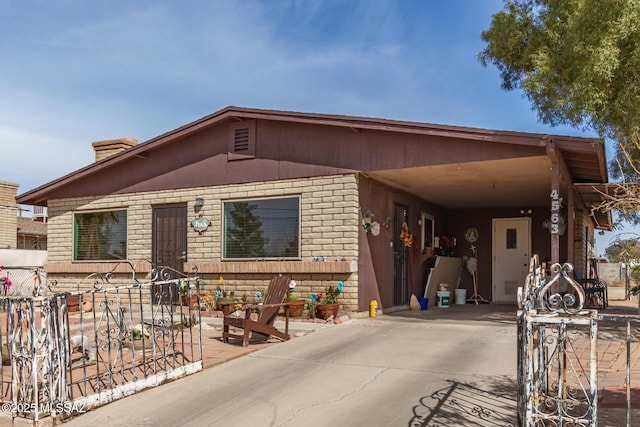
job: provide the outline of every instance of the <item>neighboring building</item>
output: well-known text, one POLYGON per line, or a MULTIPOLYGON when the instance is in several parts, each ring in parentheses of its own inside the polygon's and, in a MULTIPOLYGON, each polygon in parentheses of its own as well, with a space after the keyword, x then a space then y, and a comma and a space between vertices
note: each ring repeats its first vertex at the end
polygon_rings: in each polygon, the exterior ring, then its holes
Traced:
POLYGON ((19 217, 17 219, 17 249, 42 250, 47 250, 47 225, 44 221, 39 221, 33 218, 19 217))
MULTIPOLYGON (((18 184, 0 181, 0 267, 0 278, 9 278, 13 286, 7 290, 1 289, 12 295, 18 295, 29 296, 33 294, 34 272, 45 264, 47 259, 46 244, 47 235, 46 224, 33 218, 24 218, 18 216, 21 211, 16 199, 18 184)), ((41 277, 45 280, 46 275, 42 274, 41 277)))
MULTIPOLYGON (((230 107, 142 143, 129 139, 94 142, 97 162, 19 196, 18 203, 48 207, 48 275, 70 289, 89 273, 114 270, 123 283, 131 280, 128 269, 117 262, 128 259, 142 275, 154 264, 188 272, 195 267, 213 291, 221 274, 229 288, 251 295, 277 273, 289 275, 299 284, 295 292, 305 297, 341 280, 346 286, 340 301, 347 311, 365 311, 373 298, 386 310, 408 305, 410 295, 424 293, 425 275, 430 258, 421 250, 448 236, 458 243, 449 253, 457 257, 477 255, 478 293, 493 302, 515 302, 517 287, 522 286, 532 253, 544 260, 570 261, 582 267, 593 253, 594 229, 610 229, 611 215, 591 210, 601 199, 594 186, 608 183, 604 144, 592 139, 353 117, 230 107), (417 239, 408 251, 400 238, 403 222, 417 239)), ((472 290, 471 276, 462 274, 459 286, 472 290)))
POLYGON ((47 250, 47 244, 46 209, 35 207, 40 214, 29 218, 18 216, 20 207, 16 202, 17 189, 20 185, 4 181, 0 181, 0 249, 16 249, 47 250))
POLYGON ((5 181, 0 181, 0 249, 15 249, 17 246, 17 236, 16 232, 17 228, 17 217, 18 207, 16 203, 16 197, 18 186, 17 184, 5 181))

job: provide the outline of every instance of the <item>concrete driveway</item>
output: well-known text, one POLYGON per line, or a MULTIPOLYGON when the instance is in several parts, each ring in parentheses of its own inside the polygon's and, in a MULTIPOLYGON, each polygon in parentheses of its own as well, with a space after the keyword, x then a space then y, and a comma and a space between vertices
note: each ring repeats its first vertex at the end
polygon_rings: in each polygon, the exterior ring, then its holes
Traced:
POLYGON ((70 426, 263 426, 419 426, 434 425, 463 426, 470 425, 489 426, 514 425, 516 409, 516 345, 515 306, 452 306, 448 309, 431 308, 422 312, 405 311, 373 318, 353 319, 341 324, 328 326, 212 367, 202 372, 112 403, 80 416, 64 424, 70 426))

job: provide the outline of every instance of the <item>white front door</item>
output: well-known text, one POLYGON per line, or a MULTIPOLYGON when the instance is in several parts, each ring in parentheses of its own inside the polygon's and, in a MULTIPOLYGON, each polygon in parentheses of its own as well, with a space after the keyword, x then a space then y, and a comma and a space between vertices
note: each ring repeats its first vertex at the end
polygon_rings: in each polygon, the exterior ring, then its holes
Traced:
POLYGON ((493 219, 493 302, 516 302, 518 287, 524 286, 525 281, 528 270, 531 248, 531 223, 530 218, 517 218, 493 219))

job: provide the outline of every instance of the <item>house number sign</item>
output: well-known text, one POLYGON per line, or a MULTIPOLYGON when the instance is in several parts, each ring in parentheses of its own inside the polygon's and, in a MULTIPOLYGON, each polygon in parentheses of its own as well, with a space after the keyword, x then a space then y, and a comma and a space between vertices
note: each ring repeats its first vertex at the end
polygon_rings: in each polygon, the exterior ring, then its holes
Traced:
POLYGON ((551 200, 551 215, 550 234, 559 234, 560 228, 559 222, 560 216, 560 210, 561 200, 559 196, 558 191, 553 189, 550 196, 551 200))
POLYGON ((201 216, 193 220, 191 224, 194 230, 200 233, 201 233, 207 230, 210 223, 208 219, 201 216))

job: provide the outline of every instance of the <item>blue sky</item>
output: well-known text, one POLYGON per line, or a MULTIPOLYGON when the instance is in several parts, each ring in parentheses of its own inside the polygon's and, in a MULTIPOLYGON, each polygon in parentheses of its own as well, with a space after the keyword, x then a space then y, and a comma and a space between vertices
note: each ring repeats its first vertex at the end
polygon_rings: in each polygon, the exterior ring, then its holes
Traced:
POLYGON ((361 116, 518 131, 594 136, 571 128, 549 128, 540 124, 521 92, 503 92, 496 68, 481 66, 476 57, 484 46, 479 34, 489 26, 491 15, 502 8, 502 0, 397 1, 393 0, 258 0, 130 1, 89 2, 77 0, 0 1, 0 142, 4 164, 0 180, 19 183, 19 194, 92 163, 94 157, 91 142, 128 136, 143 141, 231 105, 246 107, 361 116))

